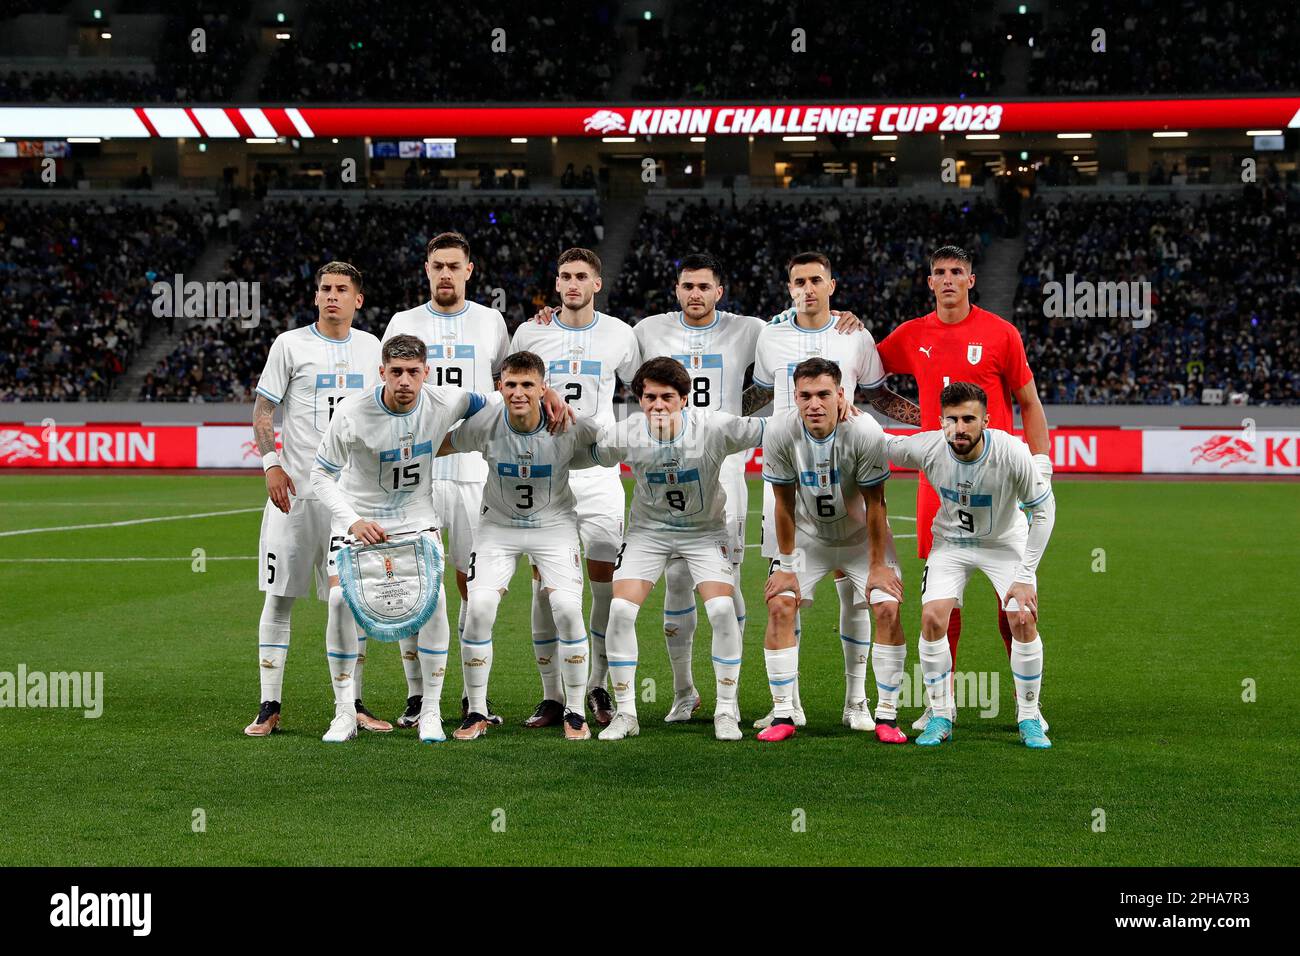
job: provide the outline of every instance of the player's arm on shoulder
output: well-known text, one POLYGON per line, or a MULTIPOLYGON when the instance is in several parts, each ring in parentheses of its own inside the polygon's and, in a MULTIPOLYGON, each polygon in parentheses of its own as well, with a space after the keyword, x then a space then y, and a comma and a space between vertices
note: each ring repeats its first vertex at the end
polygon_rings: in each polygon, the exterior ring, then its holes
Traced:
POLYGON ((770 384, 764 384, 756 379, 742 394, 741 410, 743 416, 749 416, 765 407, 772 402, 774 395, 774 386, 770 384))
POLYGON ((927 447, 926 432, 917 434, 888 436, 886 446, 886 453, 889 460, 903 467, 916 469, 920 470, 924 468, 927 447))
POLYGON ((882 384, 865 390, 871 406, 883 414, 901 423, 920 426, 921 422, 921 414, 919 406, 891 389, 886 385, 882 384))
POLYGON ((330 421, 317 449, 310 476, 313 491, 318 499, 326 505, 338 525, 349 528, 361 518, 348 502, 338 484, 338 480, 350 457, 350 449, 346 437, 345 416, 336 413, 330 421))
POLYGON ((1013 392, 1013 396, 1020 407, 1024 437, 1034 457, 1035 466, 1043 476, 1050 479, 1052 471, 1049 428, 1044 407, 1037 392, 1033 377, 1013 392))
POLYGON ((737 416, 717 411, 713 416, 719 436, 721 436, 724 454, 729 455, 762 445, 767 422, 764 418, 753 416, 737 416))
POLYGON ((588 452, 593 464, 604 467, 610 467, 623 461, 626 455, 626 430, 625 423, 606 425, 597 437, 588 447, 588 452))

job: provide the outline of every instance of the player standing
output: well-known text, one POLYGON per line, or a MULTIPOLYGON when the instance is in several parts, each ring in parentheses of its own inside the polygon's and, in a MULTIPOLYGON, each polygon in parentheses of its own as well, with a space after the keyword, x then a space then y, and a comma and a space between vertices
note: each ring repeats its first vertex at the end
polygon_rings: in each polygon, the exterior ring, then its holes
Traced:
POLYGON ((828 574, 839 569, 850 583, 855 605, 868 605, 877 625, 876 641, 840 634, 845 663, 846 691, 842 723, 856 730, 873 730, 883 743, 904 743, 907 739, 897 727, 897 697, 904 670, 906 647, 899 618, 902 595, 901 574, 886 514, 884 484, 890 475, 883 430, 870 415, 837 422, 843 393, 839 366, 825 358, 811 358, 799 364, 793 372, 796 408, 773 418, 766 431, 763 446, 764 480, 774 486, 777 557, 772 563, 766 590, 768 621, 765 654, 774 703, 772 724, 757 735, 763 741, 781 741, 795 735, 792 686, 798 672, 798 650, 793 629, 797 604, 810 606, 817 583, 828 574), (865 693, 867 656, 871 659, 882 696, 873 722, 865 693))
MULTIPOLYGON (((601 261, 592 250, 571 247, 559 256, 555 288, 562 302, 549 323, 528 322, 516 329, 511 350, 534 352, 546 363, 547 383, 560 393, 578 415, 592 418, 603 427, 615 424, 613 400, 617 376, 628 382, 642 362, 636 338, 629 325, 594 308, 594 296, 602 288, 601 261)), ((606 684, 607 672, 606 636, 616 559, 623 537, 625 497, 618 466, 590 468, 569 475, 576 502, 579 534, 586 557, 592 600, 590 620, 591 666, 588 681, 588 703, 598 724, 606 727, 614 715, 606 684)), ((544 589, 534 571, 532 626, 535 655, 543 686, 543 699, 525 725, 533 728, 557 725, 563 719, 562 690, 556 659, 558 634, 544 589)))
MULTIPOLYGON (((339 402, 375 384, 380 361, 380 341, 368 332, 351 329, 354 317, 364 300, 362 275, 353 265, 335 260, 319 268, 315 278, 316 323, 281 333, 273 343, 257 385, 253 421, 254 437, 263 462, 268 496, 259 539, 259 588, 266 594, 259 627, 258 655, 261 679, 261 702, 257 718, 243 731, 254 738, 271 734, 279 726, 284 671, 290 640, 290 612, 296 598, 309 594, 314 580, 318 599, 328 600, 329 552, 340 545, 330 539, 330 512, 314 495, 309 479, 315 450, 339 402), (277 406, 282 410, 282 453, 277 453, 273 417, 277 406)), ((374 731, 390 731, 392 726, 373 717, 362 705, 358 684, 355 705, 361 727, 374 731)))
POLYGON ((1016 690, 1018 730, 1027 748, 1049 749, 1039 707, 1044 648, 1036 627, 1038 608, 1036 572, 1054 525, 1055 505, 1049 480, 1041 474, 1027 446, 1013 434, 989 427, 988 399, 982 387, 968 382, 952 382, 943 388, 939 397, 942 429, 892 437, 888 443, 889 457, 900 465, 919 469, 943 499, 933 523, 933 544, 922 575, 922 638, 919 651, 932 714, 917 744, 935 747, 951 736, 955 709, 951 680, 953 660, 946 634, 951 612, 960 602, 969 576, 978 569, 990 579, 1011 622, 1010 664, 1016 690), (1020 508, 1021 501, 1032 517, 1027 526, 1020 508))
MULTIPOLYGON (((412 335, 394 335, 382 345, 382 385, 342 401, 320 442, 311 475, 313 489, 332 514, 334 536, 348 535, 365 544, 378 544, 392 535, 439 529, 441 523, 435 504, 430 477, 435 453, 452 427, 479 411, 487 403, 484 395, 455 387, 424 385, 429 372, 425 342, 412 335)), ((336 573, 331 579, 326 643, 336 697, 335 716, 323 740, 339 743, 355 737, 357 722, 350 695, 360 651, 351 610, 345 603, 336 573)), ((433 615, 412 641, 421 673, 421 711, 416 718, 422 742, 445 741, 440 712, 440 695, 446 668, 449 638, 444 587, 439 581, 438 603, 433 615)))
POLYGON ((602 740, 618 740, 639 734, 636 701, 637 640, 635 622, 639 608, 672 557, 683 557, 704 604, 713 632, 712 652, 717 692, 714 720, 715 737, 720 740, 740 740, 737 692, 742 650, 733 597, 734 581, 725 522, 724 493, 718 479, 726 457, 761 443, 765 420, 689 410, 685 407, 692 382, 683 365, 670 358, 661 357, 647 361, 635 374, 631 387, 643 411, 606 430, 591 451, 597 463, 608 466, 625 460, 635 479, 628 532, 618 552, 608 631, 609 664, 618 709, 611 723, 600 735, 602 740))
MULTIPOLYGON (((988 397, 989 425, 1007 433, 1013 433, 1012 397, 1020 406, 1025 437, 1039 473, 1050 483, 1052 470, 1047 419, 1037 393, 1020 334, 1014 325, 993 313, 970 303, 969 295, 976 282, 969 253, 949 244, 932 252, 927 283, 935 298, 935 311, 901 324, 879 344, 878 352, 887 374, 909 374, 916 380, 920 403, 919 416, 908 423, 934 429, 940 417, 939 395, 950 382, 967 381, 980 386, 988 397)), ((919 476, 917 496, 917 526, 918 556, 928 558, 933 540, 931 526, 939 508, 939 498, 925 474, 919 476)), ((959 601, 946 628, 951 652, 955 663, 962 622, 959 601)), ((1009 655, 1012 650, 1012 630, 1005 611, 999 606, 998 625, 1009 655)), ((922 731, 930 714, 928 710, 912 726, 922 731)))
POLYGON ((593 419, 581 418, 566 432, 552 435, 547 429, 549 419, 542 406, 546 369, 541 357, 529 352, 515 352, 504 360, 498 389, 506 402, 498 414, 490 409, 449 434, 438 454, 476 450, 484 455, 490 470, 470 560, 468 614, 460 649, 468 682, 466 690, 468 712, 453 736, 459 740, 473 740, 487 733, 487 687, 493 661, 493 629, 502 597, 514 575, 518 557, 526 554, 535 566, 558 632, 557 643, 564 702, 563 722, 566 739, 590 739, 584 711, 588 666, 588 639, 582 611, 583 582, 574 494, 570 486, 570 466, 591 466, 590 447, 601 431, 593 419))
MULTIPOLYGON (((394 314, 383 336, 385 341, 398 334, 412 334, 422 339, 427 347, 431 385, 461 388, 490 395, 510 341, 504 319, 499 311, 466 299, 466 286, 474 271, 469 241, 460 233, 444 232, 427 241, 424 269, 430 287, 430 300, 418 307, 394 314)), ((443 520, 461 602, 458 630, 463 633, 466 609, 468 563, 488 469, 480 453, 454 455, 436 460, 431 468, 436 509, 443 520)), ((396 720, 399 727, 412 727, 420 711, 420 668, 412 641, 402 642, 402 657, 408 685, 408 697, 404 713, 396 720)), ((363 668, 357 667, 358 681, 363 668)))
MULTIPOLYGON (((792 257, 787 264, 788 288, 796 313, 793 321, 773 322, 761 332, 756 349, 753 386, 745 392, 741 410, 747 415, 773 401, 774 416, 795 407, 793 373, 798 364, 810 358, 824 358, 838 365, 842 376, 844 406, 852 415, 854 390, 864 387, 874 408, 902 422, 919 413, 915 405, 884 387, 885 374, 872 335, 864 329, 851 335, 834 335, 835 319, 830 307, 836 287, 829 258, 821 252, 802 252, 792 257)), ((849 578, 837 574, 836 587, 840 602, 839 633, 843 641, 870 641, 871 613, 865 608, 857 608, 849 578)), ((774 524, 775 502, 771 484, 764 484, 762 555, 770 560, 778 556, 774 524)), ((804 725, 797 675, 791 689, 795 725, 804 725)), ((770 713, 754 723, 759 728, 769 726, 774 716, 770 713)))

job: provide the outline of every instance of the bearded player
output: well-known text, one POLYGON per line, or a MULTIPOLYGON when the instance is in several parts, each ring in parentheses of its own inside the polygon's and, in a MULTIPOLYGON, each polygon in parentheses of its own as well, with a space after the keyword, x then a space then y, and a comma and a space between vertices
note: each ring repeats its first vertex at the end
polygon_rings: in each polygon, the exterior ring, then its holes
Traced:
MULTIPOLYGON (((443 232, 427 242, 424 270, 429 283, 430 300, 418 307, 394 314, 384 334, 384 341, 398 334, 412 334, 423 340, 428 351, 429 385, 458 387, 482 394, 491 394, 510 343, 504 319, 499 311, 466 299, 466 287, 475 270, 468 239, 458 232, 443 232)), ((432 465, 431 475, 435 505, 447 531, 449 551, 461 600, 458 630, 463 635, 467 605, 467 575, 488 467, 478 451, 438 458, 432 465)), ((421 667, 413 650, 404 647, 401 655, 409 689, 404 713, 397 720, 398 727, 414 727, 421 709, 421 667)), ((356 669, 358 686, 365 654, 356 669)), ((500 723, 500 718, 489 714, 492 723, 500 723)))
MULTIPOLYGON (((314 577, 318 599, 328 600, 329 556, 342 542, 330 537, 331 513, 317 498, 309 481, 315 451, 340 401, 378 383, 380 341, 368 332, 352 329, 353 318, 364 301, 362 274, 349 263, 334 260, 317 271, 315 301, 319 316, 314 324, 284 332, 274 340, 257 385, 253 425, 256 444, 262 456, 268 498, 263 515, 259 545, 260 589, 266 594, 259 627, 258 652, 261 680, 261 702, 257 718, 244 731, 247 736, 266 737, 279 727, 284 670, 290 642, 290 611, 296 599, 311 592, 314 577), (277 453, 273 417, 277 406, 282 413, 282 451, 277 453)), ((393 726, 376 718, 363 706, 357 684, 354 704, 357 722, 364 730, 390 732, 393 726)))
MULTIPOLYGON (((917 381, 921 418, 914 423, 925 429, 937 428, 941 417, 939 395, 952 382, 965 381, 981 387, 988 397, 989 427, 1013 434, 1012 397, 1020 405, 1024 435, 1038 473, 1050 483, 1052 473, 1047 419, 1038 395, 1020 334, 1014 325, 970 302, 970 290, 976 285, 969 252, 949 244, 932 252, 927 283, 935 297, 935 311, 903 323, 878 344, 878 352, 887 374, 909 374, 917 381)), ((939 497, 924 473, 919 474, 917 502, 918 556, 928 558, 933 542, 932 525, 940 506, 939 497)), ((959 600, 948 623, 947 638, 955 667, 962 622, 959 600)), ((1012 650, 1012 627, 1003 608, 999 607, 997 623, 1009 656, 1012 650)), ((924 730, 931 712, 929 708, 913 725, 913 729, 924 730)))

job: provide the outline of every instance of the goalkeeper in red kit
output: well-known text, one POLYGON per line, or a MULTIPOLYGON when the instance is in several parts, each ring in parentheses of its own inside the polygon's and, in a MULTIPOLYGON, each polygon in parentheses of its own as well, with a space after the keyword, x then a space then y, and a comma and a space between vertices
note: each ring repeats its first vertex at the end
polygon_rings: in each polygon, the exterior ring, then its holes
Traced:
MULTIPOLYGON (((931 253, 928 284, 935 297, 935 311, 901 324, 876 347, 887 374, 910 374, 918 385, 921 429, 941 428, 940 391, 951 382, 969 382, 981 386, 988 396, 988 427, 1013 433, 1012 397, 1020 405, 1024 435, 1039 473, 1050 483, 1051 472, 1048 425, 1017 327, 997 315, 970 303, 969 294, 975 283, 968 252, 948 244, 931 253)), ((940 505, 939 493, 919 474, 917 502, 918 556, 927 559, 933 542, 932 523, 940 505)), ((952 611, 947 631, 954 667, 961 630, 961 614, 959 606, 952 611)), ((1012 632, 999 595, 998 627, 1010 655, 1012 632)), ((930 716, 929 708, 912 726, 922 731, 930 716)))

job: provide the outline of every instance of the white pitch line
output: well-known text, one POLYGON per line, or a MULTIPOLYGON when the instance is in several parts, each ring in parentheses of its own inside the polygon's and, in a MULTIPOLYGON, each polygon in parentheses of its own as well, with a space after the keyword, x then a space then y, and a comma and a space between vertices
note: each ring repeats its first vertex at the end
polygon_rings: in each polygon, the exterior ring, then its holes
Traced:
POLYGON ((249 513, 264 511, 264 507, 229 510, 133 519, 111 522, 23 529, 0 532, 0 537, 52 532, 128 526, 142 524, 249 513))
MULTIPOLYGON (((158 562, 177 561, 192 562, 201 559, 187 556, 175 557, 56 557, 22 558, 0 558, 0 563, 109 563, 132 562, 158 562)), ((209 561, 226 561, 257 560, 257 556, 207 556, 200 560, 209 561)))

